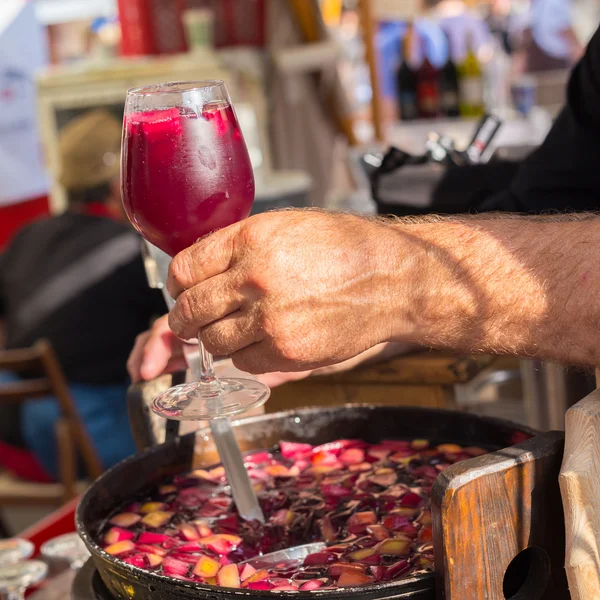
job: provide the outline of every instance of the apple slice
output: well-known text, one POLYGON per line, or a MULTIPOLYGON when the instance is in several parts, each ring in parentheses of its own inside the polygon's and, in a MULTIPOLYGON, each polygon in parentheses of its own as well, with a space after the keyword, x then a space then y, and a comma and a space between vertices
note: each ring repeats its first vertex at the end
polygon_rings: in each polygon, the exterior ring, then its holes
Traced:
POLYGON ((365 451, 359 448, 351 448, 342 452, 339 457, 339 460, 346 465, 356 465, 364 462, 365 456, 365 451))
POLYGON ((177 486, 170 484, 166 484, 168 485, 163 485, 159 487, 159 493, 161 496, 168 495, 172 493, 176 493, 178 489, 177 486))
POLYGON ((310 580, 305 582, 300 585, 299 589, 302 591, 311 591, 317 589, 318 589, 324 585, 323 581, 319 579, 312 579, 310 580))
POLYGON ((366 531, 367 526, 375 524, 377 521, 377 517, 373 511, 356 512, 347 520, 347 527, 349 532, 355 534, 360 534, 366 531))
POLYGON ((111 545, 121 541, 131 540, 135 535, 134 533, 128 530, 118 527, 113 527, 108 530, 103 539, 104 543, 108 545, 111 545))
POLYGON ((437 451, 442 454, 452 454, 450 455, 458 454, 462 452, 462 447, 456 444, 442 444, 437 446, 437 451))
POLYGON ((124 528, 130 527, 138 523, 142 518, 141 516, 135 513, 129 512, 124 512, 113 516, 108 520, 111 524, 119 527, 124 528))
POLYGON ((284 458, 288 458, 296 460, 300 458, 305 456, 309 456, 313 449, 313 448, 310 444, 281 441, 279 445, 281 453, 284 458))
POLYGON ((352 552, 348 554, 348 558, 352 560, 357 562, 364 561, 370 557, 378 555, 376 549, 372 547, 368 547, 370 548, 365 548, 352 552))
POLYGON ((267 570, 265 569, 261 569, 246 579, 250 583, 260 582, 269 578, 269 574, 267 570))
POLYGON ((155 528, 159 528, 164 526, 170 521, 174 514, 173 512, 163 511, 158 510, 145 515, 141 522, 148 527, 155 528))
POLYGON ((133 541, 129 540, 125 540, 112 544, 103 549, 108 553, 114 556, 118 556, 135 550, 135 545, 133 541))
POLYGON ((379 543, 376 547, 376 554, 397 556, 408 555, 410 552, 410 542, 402 539, 390 539, 379 543))
POLYGON ((139 512, 142 514, 148 514, 153 512, 162 510, 166 505, 161 502, 147 502, 140 507, 139 512))
POLYGON ((169 554, 167 550, 158 546, 146 544, 142 544, 136 543, 136 549, 141 552, 149 554, 154 554, 163 557, 169 554))
POLYGON ((190 524, 178 524, 177 528, 182 536, 186 541, 196 541, 200 539, 200 536, 197 528, 190 524))
POLYGON ((420 451, 426 450, 429 448, 430 444, 428 440, 422 439, 416 439, 411 442, 411 448, 415 450, 420 451))
POLYGON ((365 567, 361 565, 356 564, 344 563, 335 563, 330 566, 328 572, 331 577, 335 579, 339 577, 345 572, 351 572, 364 573, 365 567))
POLYGON ((149 565, 151 568, 155 568, 159 567, 162 563, 163 561, 163 557, 156 554, 147 553, 146 555, 145 555, 149 565))
POLYGON ((239 567, 240 577, 241 581, 246 581, 244 580, 248 579, 258 571, 255 568, 249 564, 245 564, 243 565, 239 565, 239 567))
POLYGON ((236 588, 240 588, 240 580, 237 565, 231 564, 222 567, 219 571, 217 575, 217 581, 218 585, 225 587, 236 588))
POLYGON ((392 565, 388 567, 388 568, 384 576, 384 580, 392 580, 397 578, 406 573, 410 570, 411 564, 406 560, 400 560, 392 565))
POLYGON ((202 555, 196 564, 193 571, 194 575, 204 578, 208 578, 215 577, 221 568, 221 566, 218 561, 205 555, 202 555))
POLYGON ((200 520, 193 522, 201 538, 205 538, 213 535, 213 531, 205 521, 200 520))
POLYGON ((367 526, 366 531, 369 535, 371 535, 374 539, 378 541, 382 541, 390 537, 390 532, 384 526, 375 524, 377 525, 371 525, 367 526))
POLYGON ((341 587, 349 587, 360 586, 368 584, 373 582, 373 578, 367 574, 363 573, 343 572, 338 581, 338 585, 341 587))

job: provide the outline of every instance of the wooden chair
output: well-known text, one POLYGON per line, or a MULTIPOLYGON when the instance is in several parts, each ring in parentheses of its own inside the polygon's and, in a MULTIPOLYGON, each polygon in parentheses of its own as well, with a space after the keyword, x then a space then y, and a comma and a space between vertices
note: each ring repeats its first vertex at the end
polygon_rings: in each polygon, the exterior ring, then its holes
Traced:
POLYGON ((27 482, 16 478, 10 474, 0 471, 0 507, 12 505, 59 505, 73 498, 81 491, 82 483, 77 481, 77 455, 82 458, 87 474, 92 479, 97 478, 104 470, 100 460, 77 412, 76 407, 53 349, 48 342, 42 340, 27 349, 0 351, 0 371, 9 371, 17 374, 21 372, 33 372, 43 374, 37 378, 0 384, 0 402, 22 402, 35 398, 51 395, 57 399, 60 411, 60 417, 54 425, 57 447, 59 479, 58 483, 44 484, 27 482))

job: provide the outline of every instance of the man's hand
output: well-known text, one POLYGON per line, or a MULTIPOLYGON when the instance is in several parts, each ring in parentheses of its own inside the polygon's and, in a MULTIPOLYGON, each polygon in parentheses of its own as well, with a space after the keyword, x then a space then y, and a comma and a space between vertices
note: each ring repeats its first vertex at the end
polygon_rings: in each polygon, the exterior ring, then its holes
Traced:
POLYGON ((377 221, 348 215, 307 210, 274 212, 258 215, 210 235, 175 257, 171 264, 168 285, 169 293, 178 300, 169 317, 169 323, 174 333, 184 340, 199 334, 207 349, 215 355, 230 356, 237 368, 250 373, 264 373, 276 371, 302 371, 342 362, 390 338, 390 312, 386 270, 390 265, 389 226, 377 221))

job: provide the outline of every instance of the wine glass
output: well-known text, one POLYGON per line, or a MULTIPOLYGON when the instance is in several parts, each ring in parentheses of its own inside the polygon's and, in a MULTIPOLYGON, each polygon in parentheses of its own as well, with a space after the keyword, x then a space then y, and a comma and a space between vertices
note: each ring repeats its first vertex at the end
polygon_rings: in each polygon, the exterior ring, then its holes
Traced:
POLYGON ((43 557, 51 561, 59 560, 68 563, 71 570, 77 570, 82 567, 90 556, 90 554, 85 545, 77 533, 69 533, 58 536, 47 541, 40 547, 40 552, 43 557))
POLYGON ((19 538, 10 538, 6 539, 0 540, 0 565, 3 565, 15 563, 25 560, 31 557, 34 551, 34 545, 30 541, 19 538))
MULTIPOLYGON (((121 183, 124 208, 132 224, 143 237, 172 257, 193 244, 201 237, 246 218, 250 213, 254 198, 254 175, 245 142, 225 85, 222 81, 168 83, 130 90, 126 96, 122 156, 121 183)), ((201 361, 200 380, 170 388, 155 397, 152 408, 158 414, 169 419, 186 420, 203 420, 231 416, 245 412, 266 402, 270 393, 269 388, 256 380, 239 378, 218 379, 215 375, 212 356, 204 348, 199 338, 201 361)))
POLYGON ((48 567, 44 562, 37 560, 27 560, 27 561, 11 564, 4 564, 0 565, 0 597, 4 600, 23 600, 27 589, 43 580, 48 572, 48 567))

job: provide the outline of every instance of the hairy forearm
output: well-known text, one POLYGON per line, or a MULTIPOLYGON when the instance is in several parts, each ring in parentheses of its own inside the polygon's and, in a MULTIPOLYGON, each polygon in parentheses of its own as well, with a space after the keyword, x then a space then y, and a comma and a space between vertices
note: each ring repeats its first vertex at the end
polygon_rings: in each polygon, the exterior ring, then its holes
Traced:
POLYGON ((586 217, 498 218, 489 217, 398 221, 390 226, 393 231, 393 260, 388 266, 390 309, 396 317, 391 324, 390 339, 405 340, 437 348, 450 347, 460 351, 508 354, 554 360, 566 363, 600 365, 600 219, 590 214, 586 217))

